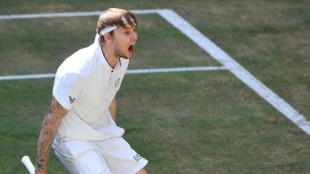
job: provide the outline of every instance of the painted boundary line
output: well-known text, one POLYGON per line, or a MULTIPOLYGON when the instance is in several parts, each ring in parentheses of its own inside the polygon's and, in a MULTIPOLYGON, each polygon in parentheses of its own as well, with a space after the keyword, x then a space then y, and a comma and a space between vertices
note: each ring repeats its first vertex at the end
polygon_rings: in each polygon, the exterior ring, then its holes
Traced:
MULTIPOLYGON (((210 67, 188 67, 172 68, 168 68, 150 69, 139 69, 127 70, 126 74, 139 74, 158 73, 177 72, 199 71, 208 71, 223 70, 227 70, 226 68, 222 66, 220 67, 212 66, 208 66, 210 67)), ((3 80, 12 80, 31 79, 52 78, 54 78, 56 74, 30 74, 28 75, 18 75, 4 76, 0 76, 0 81, 3 80)))
MULTIPOLYGON (((302 115, 285 101, 270 89, 257 79, 249 72, 231 57, 224 51, 184 19, 172 10, 170 9, 153 9, 149 10, 130 10, 136 14, 148 14, 157 13, 170 23, 209 54, 216 60, 220 63, 240 80, 256 92, 260 96, 299 127, 308 134, 310 135, 310 122, 306 120, 304 116, 302 115)), ((93 12, 83 12, 61 13, 52 13, 36 14, 14 15, 1 15, 0 19, 14 19, 37 18, 58 17, 87 16, 98 15, 102 12, 95 11, 93 12)))
MULTIPOLYGON (((32 14, 18 14, 4 15, 0 15, 0 20, 4 20, 19 19, 27 19, 42 18, 46 18, 65 17, 69 17, 88 16, 98 16, 100 15, 102 11, 92 11, 88 12, 75 12, 57 13, 50 13, 32 14)), ((138 14, 157 14, 159 10, 154 9, 150 9, 148 10, 131 10, 133 13, 138 14)))
POLYGON ((200 47, 208 53, 225 67, 233 74, 244 83, 252 89, 275 108, 308 134, 310 135, 310 122, 306 120, 304 116, 298 113, 298 111, 296 110, 280 97, 270 89, 266 86, 231 57, 219 47, 195 28, 189 23, 176 13, 172 10, 166 9, 160 11, 159 14, 165 19, 179 30, 194 42, 200 47))
POLYGON ((208 66, 210 67, 187 67, 173 68, 169 68, 151 69, 143 69, 131 70, 127 70, 126 74, 138 74, 155 73, 159 73, 176 72, 180 72, 197 71, 208 71, 223 70, 227 70, 226 68, 222 66, 220 67, 212 66, 208 66))
POLYGON ((35 79, 50 78, 54 78, 55 76, 55 74, 29 74, 27 75, 12 75, 4 76, 0 76, 0 81, 9 80, 16 80, 31 79, 35 79))

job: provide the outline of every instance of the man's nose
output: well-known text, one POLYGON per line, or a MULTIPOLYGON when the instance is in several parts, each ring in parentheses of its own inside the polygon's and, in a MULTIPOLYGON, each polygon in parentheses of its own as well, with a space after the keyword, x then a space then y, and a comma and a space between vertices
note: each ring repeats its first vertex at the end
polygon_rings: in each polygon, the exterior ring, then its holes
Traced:
POLYGON ((138 38, 137 33, 135 31, 132 36, 132 40, 136 41, 138 38))

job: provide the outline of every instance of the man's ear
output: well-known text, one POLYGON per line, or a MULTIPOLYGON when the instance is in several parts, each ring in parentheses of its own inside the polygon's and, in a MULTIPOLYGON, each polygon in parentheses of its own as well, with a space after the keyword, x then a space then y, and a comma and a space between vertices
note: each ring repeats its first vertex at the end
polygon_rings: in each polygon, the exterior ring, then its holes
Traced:
POLYGON ((108 42, 112 41, 112 37, 111 37, 110 33, 105 33, 104 36, 105 41, 109 41, 108 42))

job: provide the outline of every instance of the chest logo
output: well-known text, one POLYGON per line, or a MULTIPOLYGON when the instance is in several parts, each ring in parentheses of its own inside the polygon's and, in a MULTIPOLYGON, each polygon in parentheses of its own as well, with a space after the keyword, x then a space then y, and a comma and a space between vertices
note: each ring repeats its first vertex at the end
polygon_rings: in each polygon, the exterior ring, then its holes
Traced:
POLYGON ((118 85, 119 87, 120 81, 121 79, 119 77, 115 82, 115 89, 118 85))

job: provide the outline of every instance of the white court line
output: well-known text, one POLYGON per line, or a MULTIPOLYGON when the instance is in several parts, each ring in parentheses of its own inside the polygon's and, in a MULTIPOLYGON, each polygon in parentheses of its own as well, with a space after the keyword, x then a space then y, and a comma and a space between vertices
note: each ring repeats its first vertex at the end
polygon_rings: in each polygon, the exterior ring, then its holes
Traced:
MULTIPOLYGON (((88 16, 98 16, 103 12, 101 11, 92 11, 88 12, 74 12, 56 13, 50 13, 32 14, 18 14, 4 15, 0 15, 0 20, 4 20, 19 19, 27 19, 42 18, 46 18, 65 17, 69 17, 88 16)), ((147 10, 131 10, 133 13, 138 14, 150 14, 154 13, 154 14, 158 13, 158 10, 154 9, 151 9, 147 10)))
POLYGON ((233 74, 239 79, 252 89, 275 108, 283 114, 289 119, 308 134, 310 135, 310 122, 306 120, 304 116, 298 113, 298 111, 296 110, 280 97, 270 89, 266 86, 231 57, 219 47, 195 28, 189 23, 176 13, 172 10, 167 9, 159 11, 160 15, 184 34, 188 37, 199 46, 208 53, 215 59, 223 65, 233 74))
MULTIPOLYGON (((157 13, 165 19, 179 30, 219 62, 233 74, 244 83, 252 89, 275 108, 308 134, 310 135, 310 122, 306 120, 304 116, 302 115, 285 101, 270 89, 257 79, 249 72, 219 47, 195 28, 189 23, 176 13, 172 10, 168 9, 152 9, 150 10, 133 10, 131 11, 137 14, 146 14, 157 13)), ((96 11, 94 12, 83 12, 61 13, 30 14, 20 15, 1 15, 0 19, 18 19, 31 18, 54 17, 86 16, 98 15, 102 12, 96 11)))
POLYGON ((15 80, 30 79, 34 79, 49 78, 54 78, 55 76, 55 74, 29 74, 27 75, 12 75, 4 76, 0 76, 0 81, 3 80, 15 80))
MULTIPOLYGON (((189 67, 171 68, 167 68, 149 69, 139 69, 127 70, 126 74, 138 74, 157 73, 178 72, 197 71, 207 71, 222 70, 226 70, 226 68, 222 66, 220 67, 213 66, 209 66, 207 67, 189 67)), ((12 80, 31 79, 52 78, 56 77, 55 76, 55 74, 30 74, 28 75, 16 75, 4 76, 0 76, 0 81, 3 80, 12 80)))

